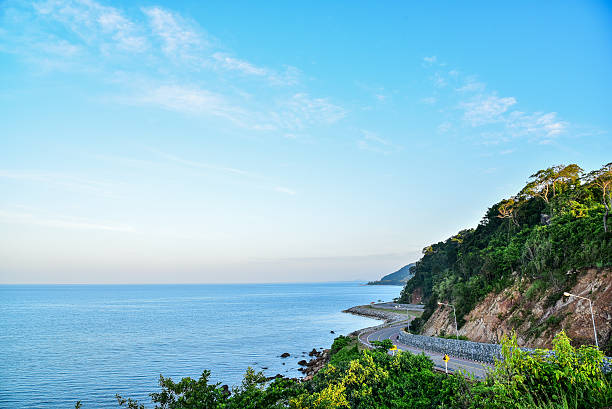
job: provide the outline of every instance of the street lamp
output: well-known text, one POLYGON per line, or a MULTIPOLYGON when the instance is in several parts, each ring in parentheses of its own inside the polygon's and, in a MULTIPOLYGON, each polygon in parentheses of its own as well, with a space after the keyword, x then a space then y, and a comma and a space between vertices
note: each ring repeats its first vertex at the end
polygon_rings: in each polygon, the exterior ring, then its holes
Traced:
POLYGON ((456 314, 454 305, 446 303, 438 302, 438 306, 439 305, 449 306, 453 308, 454 319, 456 331, 456 337, 458 341, 458 329, 457 325, 456 314))
POLYGON ((589 301, 590 310, 591 314, 593 327, 595 339, 596 347, 599 348, 598 343, 597 334, 595 324, 593 311, 592 307, 592 303, 590 299, 578 295, 567 293, 569 292, 564 292, 563 295, 567 297, 575 297, 583 299, 589 301))

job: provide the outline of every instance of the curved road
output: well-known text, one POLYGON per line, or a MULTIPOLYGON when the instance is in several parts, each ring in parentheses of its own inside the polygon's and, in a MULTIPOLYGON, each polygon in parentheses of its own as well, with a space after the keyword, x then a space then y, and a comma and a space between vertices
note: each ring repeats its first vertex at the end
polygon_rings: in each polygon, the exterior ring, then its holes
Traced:
MULTIPOLYGON (((436 369, 444 370, 445 367, 443 359, 444 354, 433 352, 412 347, 399 342, 398 337, 399 332, 407 325, 405 324, 387 327, 360 334, 360 340, 365 344, 372 347, 371 342, 389 339, 396 345, 398 349, 411 352, 417 354, 424 353, 430 357, 433 361, 436 369)), ((448 365, 448 371, 453 372, 460 370, 473 375, 477 378, 483 379, 488 371, 492 368, 492 365, 455 357, 451 356, 448 365)))

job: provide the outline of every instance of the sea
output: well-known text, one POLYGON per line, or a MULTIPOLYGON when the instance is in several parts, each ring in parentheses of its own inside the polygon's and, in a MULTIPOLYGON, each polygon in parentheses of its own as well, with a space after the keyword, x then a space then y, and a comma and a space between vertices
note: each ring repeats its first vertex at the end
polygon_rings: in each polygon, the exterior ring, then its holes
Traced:
POLYGON ((380 301, 389 301, 399 296, 401 286, 367 286, 360 283, 338 283, 198 285, 0 285, 0 408, 72 408, 79 399, 84 409, 117 408, 116 394, 136 399, 153 408, 149 394, 159 391, 159 375, 177 380, 183 377, 199 378, 204 370, 211 370, 210 381, 234 386, 239 385, 248 366, 269 376, 280 374, 290 377, 301 376, 297 362, 308 358, 307 353, 314 348, 329 347, 336 336, 381 323, 371 319, 340 312, 352 306, 380 301), (291 355, 287 359, 279 356, 286 352, 291 355))

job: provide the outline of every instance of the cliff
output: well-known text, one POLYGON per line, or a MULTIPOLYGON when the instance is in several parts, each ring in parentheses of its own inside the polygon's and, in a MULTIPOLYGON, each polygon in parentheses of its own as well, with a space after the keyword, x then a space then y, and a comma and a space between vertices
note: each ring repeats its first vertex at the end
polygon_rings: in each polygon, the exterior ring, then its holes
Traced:
MULTIPOLYGON (((465 318, 465 323, 458 332, 473 341, 484 342, 498 342, 504 334, 509 335, 516 330, 519 345, 540 348, 551 348, 553 336, 563 328, 576 344, 594 344, 593 329, 588 301, 572 297, 563 297, 562 293, 550 287, 544 287, 541 281, 517 277, 513 285, 498 293, 490 292, 465 318)), ((579 271, 568 271, 568 275, 574 283, 568 288, 567 292, 589 298, 593 301, 593 309, 600 347, 609 349, 612 333, 612 269, 603 269, 592 268, 579 271)), ((438 307, 424 325, 423 335, 454 334, 454 322, 451 308, 438 307)))

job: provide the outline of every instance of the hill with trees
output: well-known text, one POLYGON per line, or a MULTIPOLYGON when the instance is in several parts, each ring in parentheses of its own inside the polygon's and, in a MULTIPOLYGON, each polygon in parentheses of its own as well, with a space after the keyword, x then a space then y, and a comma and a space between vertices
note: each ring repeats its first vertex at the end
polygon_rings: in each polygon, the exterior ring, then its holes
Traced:
POLYGON ((415 263, 411 263, 390 274, 383 276, 380 280, 368 282, 367 285, 399 285, 404 286, 409 279, 414 275, 411 273, 410 269, 415 266, 415 263))
MULTIPOLYGON (((612 162, 597 170, 586 173, 576 164, 554 166, 537 172, 530 176, 524 188, 511 197, 504 199, 490 207, 476 228, 462 230, 452 237, 424 248, 422 257, 413 268, 414 276, 402 290, 399 302, 422 302, 427 305, 423 316, 411 324, 411 331, 419 333, 438 307, 438 302, 452 303, 455 307, 459 327, 463 326, 469 313, 485 298, 500 294, 518 283, 527 282, 531 300, 546 296, 542 301, 543 308, 555 305, 563 296, 564 292, 572 288, 589 269, 595 269, 608 284, 612 278, 612 227, 609 219, 612 208, 612 162)), ((610 349, 610 321, 603 319, 607 326, 607 337, 604 341, 608 354, 610 349)), ((559 323, 551 319, 552 329, 559 323)), ((526 319, 529 311, 521 318, 526 319)))

